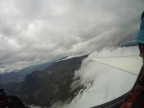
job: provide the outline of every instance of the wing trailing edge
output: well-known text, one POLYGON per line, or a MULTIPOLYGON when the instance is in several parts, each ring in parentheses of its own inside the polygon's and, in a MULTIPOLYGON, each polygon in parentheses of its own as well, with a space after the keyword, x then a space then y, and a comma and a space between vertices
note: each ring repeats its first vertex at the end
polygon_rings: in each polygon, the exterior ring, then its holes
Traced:
POLYGON ((99 57, 91 58, 96 61, 112 67, 116 68, 129 73, 137 76, 139 74, 142 64, 142 58, 138 56, 120 56, 116 57, 99 57))

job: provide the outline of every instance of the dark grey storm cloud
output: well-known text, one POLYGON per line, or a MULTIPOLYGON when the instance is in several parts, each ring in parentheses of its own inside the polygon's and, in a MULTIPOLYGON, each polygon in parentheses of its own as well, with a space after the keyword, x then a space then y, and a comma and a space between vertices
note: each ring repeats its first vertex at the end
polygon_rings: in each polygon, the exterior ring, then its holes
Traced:
POLYGON ((7 0, 1 0, 0 3, 0 39, 0 71, 7 69, 9 69, 31 65, 35 63, 41 62, 45 60, 49 60, 56 57, 61 56, 70 55, 83 52, 89 53, 95 50, 101 49, 107 46, 112 46, 117 44, 125 40, 133 40, 138 32, 140 20, 140 15, 143 10, 144 0, 82 0, 13 0, 15 1, 7 0))

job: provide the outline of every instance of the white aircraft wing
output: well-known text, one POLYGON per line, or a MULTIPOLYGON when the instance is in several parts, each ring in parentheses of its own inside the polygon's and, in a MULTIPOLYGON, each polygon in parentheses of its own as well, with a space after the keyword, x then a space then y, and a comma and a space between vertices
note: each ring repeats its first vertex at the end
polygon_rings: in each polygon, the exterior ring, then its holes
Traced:
POLYGON ((96 57, 92 59, 96 61, 110 66, 124 71, 137 76, 139 73, 142 66, 142 58, 138 56, 125 56, 121 57, 96 57))

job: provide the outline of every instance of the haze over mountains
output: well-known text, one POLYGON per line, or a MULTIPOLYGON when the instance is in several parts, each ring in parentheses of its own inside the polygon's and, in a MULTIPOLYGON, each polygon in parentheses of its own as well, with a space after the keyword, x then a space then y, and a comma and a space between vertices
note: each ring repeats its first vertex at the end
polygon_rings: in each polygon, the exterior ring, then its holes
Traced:
POLYGON ((47 62, 49 63, 45 63, 33 66, 30 66, 20 70, 10 71, 12 72, 6 72, 2 74, 0 74, 0 84, 4 84, 11 83, 20 82, 24 81, 24 80, 26 76, 27 75, 31 73, 36 70, 39 71, 43 70, 52 64, 54 62, 47 62))

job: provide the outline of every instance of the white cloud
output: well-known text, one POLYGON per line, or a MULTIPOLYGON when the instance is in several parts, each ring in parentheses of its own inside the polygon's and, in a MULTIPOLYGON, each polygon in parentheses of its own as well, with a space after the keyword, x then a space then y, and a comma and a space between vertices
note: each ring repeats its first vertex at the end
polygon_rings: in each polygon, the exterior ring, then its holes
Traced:
MULTIPOLYGON (((59 103, 55 104, 56 105, 61 105, 60 108, 87 108, 105 103, 110 101, 126 93, 131 89, 135 82, 137 77, 133 75, 120 70, 103 64, 99 63, 95 61, 91 60, 94 57, 102 57, 121 56, 125 56, 138 55, 139 52, 137 47, 124 47, 122 48, 120 47, 115 49, 113 48, 107 48, 100 51, 99 52, 97 51, 89 55, 82 63, 80 70, 77 70, 75 73, 75 77, 80 77, 80 82, 77 83, 79 84, 83 84, 88 89, 81 90, 73 100, 72 100, 70 104, 65 104, 63 105, 59 103)), ((76 83, 74 82, 74 84, 78 84, 76 83)))
POLYGON ((139 53, 137 45, 136 47, 126 47, 120 48, 122 47, 116 48, 106 48, 98 52, 97 51, 89 55, 82 63, 80 70, 76 71, 75 73, 75 77, 80 77, 81 79, 81 84, 86 84, 90 82, 90 80, 91 78, 93 82, 93 77, 95 78, 97 75, 97 71, 99 74, 100 70, 99 72, 100 69, 103 73, 104 72, 108 69, 103 68, 100 63, 96 63, 98 62, 92 60, 92 58, 99 57, 110 57, 121 56, 125 56, 138 55, 139 53))

